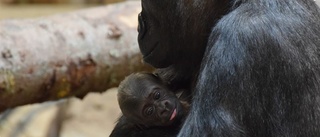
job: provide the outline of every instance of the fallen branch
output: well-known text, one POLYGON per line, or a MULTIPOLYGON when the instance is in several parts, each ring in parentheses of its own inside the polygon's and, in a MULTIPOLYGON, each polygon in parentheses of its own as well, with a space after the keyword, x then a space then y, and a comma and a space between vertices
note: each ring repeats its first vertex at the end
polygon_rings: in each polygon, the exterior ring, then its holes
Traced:
POLYGON ((137 34, 136 28, 137 24, 137 15, 140 10, 140 2, 126 2, 105 7, 100 7, 67 14, 28 20, 6 20, 0 21, 0 112, 8 108, 26 104, 60 99, 71 96, 84 97, 89 91, 95 91, 100 92, 115 86, 128 74, 137 71, 148 70, 150 67, 143 65, 136 40, 137 34))

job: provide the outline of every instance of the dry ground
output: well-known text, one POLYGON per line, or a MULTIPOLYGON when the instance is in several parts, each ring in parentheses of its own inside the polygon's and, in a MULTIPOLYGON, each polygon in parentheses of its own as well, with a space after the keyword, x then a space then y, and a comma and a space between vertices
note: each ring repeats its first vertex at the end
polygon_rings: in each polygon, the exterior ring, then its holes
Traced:
POLYGON ((117 89, 115 88, 101 94, 99 93, 90 93, 82 100, 77 99, 73 98, 66 100, 58 102, 52 102, 41 104, 23 106, 13 110, 13 111, 7 118, 2 121, 0 119, 0 137, 49 137, 48 133, 50 129, 54 129, 53 123, 62 122, 61 132, 60 133, 61 137, 108 137, 112 130, 117 119, 121 113, 118 106, 116 98, 117 89), (60 108, 65 108, 63 113, 58 113, 60 108), (62 117, 57 119, 57 115, 58 116, 62 117))

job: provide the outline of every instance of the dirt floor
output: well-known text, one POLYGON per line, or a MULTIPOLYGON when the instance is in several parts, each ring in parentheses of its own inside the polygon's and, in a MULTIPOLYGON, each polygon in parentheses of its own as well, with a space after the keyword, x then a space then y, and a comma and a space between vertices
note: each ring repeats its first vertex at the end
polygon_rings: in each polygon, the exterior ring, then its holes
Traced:
POLYGON ((62 137, 108 137, 112 130, 117 119, 121 113, 118 106, 116 98, 117 89, 113 88, 104 93, 90 93, 82 100, 74 98, 63 100, 56 102, 51 102, 20 107, 11 111, 8 111, 9 114, 6 118, 4 115, 0 116, 0 137, 60 137, 53 135, 58 134, 62 137), (57 125, 60 130, 56 131, 57 125))
POLYGON ((117 119, 121 114, 116 98, 117 88, 111 89, 106 92, 102 94, 96 93, 92 93, 87 96, 83 101, 75 99, 70 102, 69 109, 66 115, 67 119, 65 120, 62 128, 61 137, 107 137, 111 132, 117 119))

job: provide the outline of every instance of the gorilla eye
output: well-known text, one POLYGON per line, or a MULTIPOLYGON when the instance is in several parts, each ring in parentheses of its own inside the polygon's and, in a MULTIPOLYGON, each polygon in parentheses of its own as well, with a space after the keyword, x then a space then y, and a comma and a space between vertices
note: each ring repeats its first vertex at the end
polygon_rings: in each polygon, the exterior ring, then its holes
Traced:
POLYGON ((160 92, 157 91, 154 95, 154 99, 156 100, 160 98, 160 92))
POLYGON ((154 108, 153 107, 149 107, 145 110, 145 114, 148 116, 152 115, 154 111, 154 108))

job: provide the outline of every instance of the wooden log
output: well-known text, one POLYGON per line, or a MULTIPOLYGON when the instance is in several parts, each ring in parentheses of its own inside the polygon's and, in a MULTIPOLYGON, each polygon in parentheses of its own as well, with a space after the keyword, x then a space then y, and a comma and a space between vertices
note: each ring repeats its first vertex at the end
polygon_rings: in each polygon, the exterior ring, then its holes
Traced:
POLYGON ((116 86, 127 74, 137 71, 150 70, 150 66, 143 64, 136 39, 137 35, 137 15, 140 10, 140 2, 125 2, 119 4, 89 9, 72 13, 34 19, 20 20, 6 20, 0 21, 0 112, 8 108, 26 104, 59 99, 72 96, 82 97, 91 91, 101 92, 111 87, 116 86))

